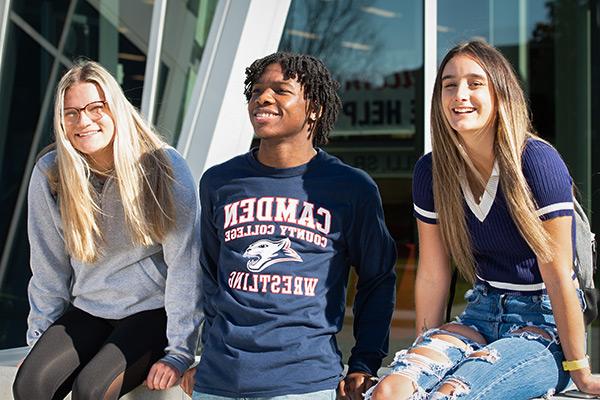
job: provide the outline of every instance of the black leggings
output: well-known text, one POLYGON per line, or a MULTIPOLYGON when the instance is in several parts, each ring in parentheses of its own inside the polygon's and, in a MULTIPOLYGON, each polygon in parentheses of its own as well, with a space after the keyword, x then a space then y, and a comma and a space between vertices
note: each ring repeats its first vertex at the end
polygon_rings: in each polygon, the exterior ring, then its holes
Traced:
POLYGON ((132 390, 144 381, 152 364, 162 357, 167 344, 166 333, 166 314, 164 308, 137 313, 120 320, 109 320, 96 317, 74 307, 70 307, 39 339, 18 370, 13 387, 14 400, 62 400, 72 390, 72 400, 92 399, 96 400, 105 399, 107 390, 119 375, 123 373, 123 382, 119 394, 110 398, 116 399, 132 390))

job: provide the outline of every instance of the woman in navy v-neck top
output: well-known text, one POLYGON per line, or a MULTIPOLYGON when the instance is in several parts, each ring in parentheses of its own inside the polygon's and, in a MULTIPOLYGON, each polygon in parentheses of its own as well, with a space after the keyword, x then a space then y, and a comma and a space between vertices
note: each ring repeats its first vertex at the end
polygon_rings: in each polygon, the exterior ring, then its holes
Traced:
POLYGON ((432 98, 432 152, 423 156, 415 166, 413 182, 414 214, 418 221, 420 249, 416 287, 416 327, 419 337, 410 348, 397 353, 389 374, 366 396, 373 399, 528 399, 564 389, 570 377, 581 391, 600 394, 600 380, 592 376, 585 350, 585 332, 582 314, 585 304, 572 271, 574 237, 572 180, 562 159, 553 147, 533 134, 524 93, 511 66, 497 49, 481 41, 474 41, 455 46, 440 64, 432 98), (444 324, 444 313, 451 277, 451 263, 455 264, 462 276, 475 284, 466 294, 467 308, 454 322, 444 324))

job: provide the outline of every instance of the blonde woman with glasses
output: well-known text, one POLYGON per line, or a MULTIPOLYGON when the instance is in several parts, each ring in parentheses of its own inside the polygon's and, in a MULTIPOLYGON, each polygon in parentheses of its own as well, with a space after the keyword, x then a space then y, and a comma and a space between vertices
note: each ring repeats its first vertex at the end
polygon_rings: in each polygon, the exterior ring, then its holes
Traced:
POLYGON ((174 149, 166 145, 124 96, 122 89, 111 75, 97 63, 85 61, 76 64, 61 78, 56 93, 54 123, 56 148, 39 158, 32 174, 28 200, 28 231, 31 250, 32 277, 28 289, 31 310, 28 319, 27 342, 31 349, 18 371, 13 388, 15 399, 62 399, 71 391, 73 399, 116 399, 145 381, 149 389, 164 389, 174 385, 182 374, 193 363, 199 323, 199 253, 197 233, 199 217, 196 185, 184 160, 174 149))
POLYGON ((571 378, 581 391, 600 395, 600 378, 592 376, 586 354, 583 312, 585 304, 573 272, 573 207, 572 180, 564 162, 553 147, 533 134, 524 93, 510 64, 497 49, 480 40, 455 46, 444 58, 439 68, 432 98, 432 152, 422 157, 414 167, 413 198, 419 233, 420 255, 416 285, 416 329, 420 335, 410 349, 397 352, 391 371, 372 391, 372 400, 398 399, 523 400, 563 390, 571 378), (475 286, 466 293, 467 309, 453 322, 444 324, 444 313, 451 275, 450 262, 456 263, 460 273, 475 286))

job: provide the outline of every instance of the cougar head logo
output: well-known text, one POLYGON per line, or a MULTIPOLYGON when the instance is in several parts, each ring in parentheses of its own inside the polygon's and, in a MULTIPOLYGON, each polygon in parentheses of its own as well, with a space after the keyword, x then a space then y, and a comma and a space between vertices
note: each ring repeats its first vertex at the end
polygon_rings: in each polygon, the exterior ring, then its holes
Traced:
POLYGON ((291 243, 289 238, 285 238, 280 240, 274 241, 262 239, 251 244, 246 250, 243 255, 246 258, 250 258, 246 265, 248 269, 253 272, 259 272, 274 264, 282 262, 302 262, 302 258, 290 247, 291 243))

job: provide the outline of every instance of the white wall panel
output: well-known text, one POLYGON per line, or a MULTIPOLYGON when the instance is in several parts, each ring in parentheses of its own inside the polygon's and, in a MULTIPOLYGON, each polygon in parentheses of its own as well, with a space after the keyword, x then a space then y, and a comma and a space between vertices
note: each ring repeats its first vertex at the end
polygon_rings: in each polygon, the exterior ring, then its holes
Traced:
POLYGON ((424 153, 431 152, 431 129, 430 125, 431 101, 437 69, 437 0, 424 0, 424 98, 424 131, 424 153))
POLYGON ((245 99, 243 93, 244 71, 254 60, 276 51, 281 37, 291 0, 221 0, 216 10, 199 70, 199 74, 183 124, 177 147, 187 160, 195 178, 199 179, 202 173, 211 166, 225 161, 248 150, 253 136, 253 131, 247 115, 245 99))

